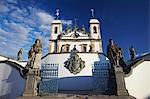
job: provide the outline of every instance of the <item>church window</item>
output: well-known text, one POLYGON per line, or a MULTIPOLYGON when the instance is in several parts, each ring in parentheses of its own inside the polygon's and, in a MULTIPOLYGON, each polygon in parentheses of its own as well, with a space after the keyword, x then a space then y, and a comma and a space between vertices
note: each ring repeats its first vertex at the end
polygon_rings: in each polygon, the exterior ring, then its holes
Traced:
POLYGON ((87 44, 83 44, 81 45, 82 47, 81 51, 83 52, 87 52, 87 44))
POLYGON ((61 50, 61 52, 69 52, 70 45, 66 44, 64 45, 62 45, 61 50))
POLYGON ((55 33, 57 34, 58 32, 58 27, 55 27, 54 32, 55 33))
POLYGON ((97 33, 97 29, 95 25, 93 28, 94 33, 97 33))

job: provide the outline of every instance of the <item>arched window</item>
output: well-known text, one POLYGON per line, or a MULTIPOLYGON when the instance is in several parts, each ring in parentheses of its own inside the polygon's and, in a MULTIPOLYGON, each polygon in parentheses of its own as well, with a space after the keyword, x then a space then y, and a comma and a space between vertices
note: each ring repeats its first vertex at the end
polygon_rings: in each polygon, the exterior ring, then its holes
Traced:
POLYGON ((93 32, 96 33, 97 33, 97 29, 95 25, 93 28, 93 32))
POLYGON ((61 50, 61 52, 69 52, 70 45, 68 44, 64 44, 66 45, 62 45, 61 50))
POLYGON ((58 27, 55 27, 54 32, 55 33, 57 34, 58 32, 58 27))
POLYGON ((87 44, 81 44, 81 52, 87 52, 87 44))

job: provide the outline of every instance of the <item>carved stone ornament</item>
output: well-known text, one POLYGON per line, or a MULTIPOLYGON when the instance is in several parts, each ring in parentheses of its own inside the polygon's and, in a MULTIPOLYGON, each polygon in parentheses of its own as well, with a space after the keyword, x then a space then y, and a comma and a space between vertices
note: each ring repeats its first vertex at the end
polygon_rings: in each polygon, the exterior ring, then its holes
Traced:
POLYGON ((63 67, 65 67, 71 72, 69 73, 73 73, 75 75, 79 73, 85 66, 85 61, 82 61, 82 60, 77 53, 79 51, 75 49, 77 48, 74 47, 72 51, 71 49, 71 54, 69 59, 65 62, 64 61, 65 66, 63 67))
POLYGON ((80 35, 75 31, 73 35, 72 33, 72 37, 74 38, 78 38, 80 35))

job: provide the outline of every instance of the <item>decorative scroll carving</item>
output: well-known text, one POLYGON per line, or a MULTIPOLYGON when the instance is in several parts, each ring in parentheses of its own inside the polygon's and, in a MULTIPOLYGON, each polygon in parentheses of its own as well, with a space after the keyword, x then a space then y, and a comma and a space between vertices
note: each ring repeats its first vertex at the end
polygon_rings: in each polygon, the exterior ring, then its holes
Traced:
POLYGON ((76 75, 77 74, 85 67, 85 61, 82 61, 82 60, 77 53, 79 51, 75 49, 77 48, 75 46, 72 51, 71 49, 71 54, 69 59, 65 62, 64 61, 65 66, 63 67, 65 67, 72 73, 76 75))

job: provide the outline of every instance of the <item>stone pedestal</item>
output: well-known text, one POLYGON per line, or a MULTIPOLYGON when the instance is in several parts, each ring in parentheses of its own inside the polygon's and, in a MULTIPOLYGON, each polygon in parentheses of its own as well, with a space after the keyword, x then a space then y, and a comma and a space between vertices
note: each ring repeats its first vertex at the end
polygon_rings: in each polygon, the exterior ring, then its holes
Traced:
POLYGON ((38 83, 40 80, 40 72, 39 68, 41 64, 41 54, 35 54, 35 58, 34 56, 31 60, 31 63, 33 64, 28 64, 32 66, 28 66, 29 68, 28 69, 28 73, 25 75, 27 76, 25 90, 23 94, 23 96, 37 96, 38 92, 37 93, 38 89, 38 83))
POLYGON ((128 96, 129 95, 127 90, 125 86, 124 74, 123 70, 121 66, 114 66, 115 75, 116 81, 116 85, 117 89, 116 87, 116 92, 118 96, 128 96))
POLYGON ((39 81, 40 77, 39 76, 39 69, 29 69, 29 71, 27 75, 26 85, 25 90, 23 94, 23 96, 37 96, 37 87, 38 89, 37 85, 39 81))

